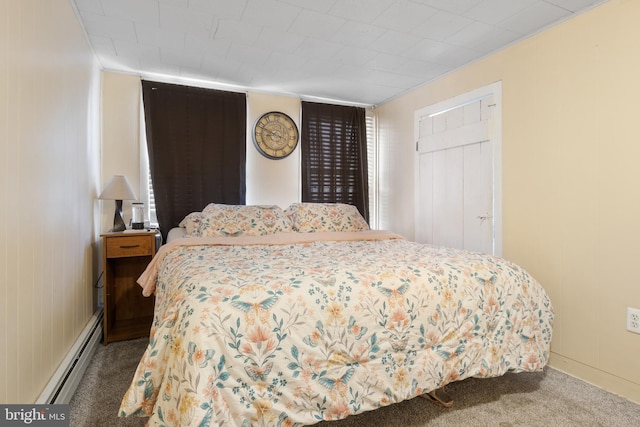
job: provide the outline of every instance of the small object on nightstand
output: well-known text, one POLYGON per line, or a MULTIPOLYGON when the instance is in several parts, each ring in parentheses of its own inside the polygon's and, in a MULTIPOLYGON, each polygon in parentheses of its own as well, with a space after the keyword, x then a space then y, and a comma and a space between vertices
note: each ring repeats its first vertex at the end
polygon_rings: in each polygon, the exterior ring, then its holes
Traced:
POLYGON ((104 278, 103 296, 104 306, 103 333, 103 341, 105 345, 111 342, 149 336, 154 310, 154 297, 143 297, 141 288, 136 281, 156 253, 157 233, 144 230, 137 230, 133 232, 128 229, 126 233, 110 232, 101 235, 103 242, 104 278))
POLYGON ((132 205, 132 229, 136 230, 140 230, 144 229, 144 203, 140 202, 133 202, 132 205))

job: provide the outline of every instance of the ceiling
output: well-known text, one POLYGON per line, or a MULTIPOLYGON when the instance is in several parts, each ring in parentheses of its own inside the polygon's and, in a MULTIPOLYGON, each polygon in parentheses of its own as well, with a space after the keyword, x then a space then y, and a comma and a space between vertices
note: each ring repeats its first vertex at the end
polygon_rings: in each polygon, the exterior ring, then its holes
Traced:
POLYGON ((600 0, 71 0, 103 69, 139 74, 150 79, 181 78, 187 83, 212 86, 230 90, 248 90, 366 105, 377 105, 523 38, 604 2, 600 0))

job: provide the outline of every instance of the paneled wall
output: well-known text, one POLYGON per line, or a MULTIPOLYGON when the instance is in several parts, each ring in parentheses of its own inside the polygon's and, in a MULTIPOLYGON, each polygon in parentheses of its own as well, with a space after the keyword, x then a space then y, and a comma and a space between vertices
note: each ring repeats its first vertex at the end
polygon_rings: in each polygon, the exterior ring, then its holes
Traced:
POLYGON ((2 227, 0 240, 0 403, 31 403, 35 401, 94 312, 96 290, 94 286, 99 261, 94 250, 98 230, 96 193, 99 187, 99 120, 100 74, 93 55, 68 0, 0 0, 0 223, 2 227))

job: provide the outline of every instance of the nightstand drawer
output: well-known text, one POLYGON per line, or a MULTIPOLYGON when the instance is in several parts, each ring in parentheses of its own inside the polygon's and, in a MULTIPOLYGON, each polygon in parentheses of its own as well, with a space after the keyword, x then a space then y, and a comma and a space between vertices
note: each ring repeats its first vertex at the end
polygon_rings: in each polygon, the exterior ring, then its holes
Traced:
POLYGON ((111 237, 106 239, 106 258, 112 258, 139 256, 152 255, 154 251, 155 239, 155 235, 150 235, 148 236, 137 236, 111 237))

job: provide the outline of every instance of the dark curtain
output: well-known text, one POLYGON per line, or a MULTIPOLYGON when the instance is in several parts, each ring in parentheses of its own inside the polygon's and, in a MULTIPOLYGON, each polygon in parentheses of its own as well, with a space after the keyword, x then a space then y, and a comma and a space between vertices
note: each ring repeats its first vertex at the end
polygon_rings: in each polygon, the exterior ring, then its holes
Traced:
POLYGON ((145 122, 151 177, 153 184, 157 215, 161 232, 165 240, 169 230, 177 225, 189 213, 202 210, 208 203, 245 204, 246 120, 246 94, 146 81, 142 81, 145 122))
POLYGON ((302 101, 301 157, 302 155, 302 202, 343 203, 356 206, 367 222, 369 221, 366 122, 364 108, 307 102, 302 101))

